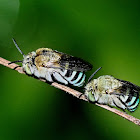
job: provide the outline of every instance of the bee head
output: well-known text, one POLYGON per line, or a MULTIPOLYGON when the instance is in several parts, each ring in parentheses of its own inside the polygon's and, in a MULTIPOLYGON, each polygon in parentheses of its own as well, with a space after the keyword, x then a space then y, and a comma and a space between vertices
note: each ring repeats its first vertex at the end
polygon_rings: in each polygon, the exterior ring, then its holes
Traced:
POLYGON ((24 71, 26 71, 27 74, 31 75, 33 72, 32 67, 33 69, 34 63, 34 61, 36 54, 34 51, 28 54, 29 55, 24 55, 23 63, 22 63, 24 71))
POLYGON ((94 102, 95 100, 94 93, 95 95, 95 90, 97 90, 98 83, 97 79, 93 79, 92 81, 93 76, 103 67, 99 67, 90 77, 88 80, 88 82, 86 86, 85 87, 85 94, 87 97, 89 101, 94 102))
POLYGON ((94 102, 95 102, 95 96, 94 98, 95 90, 97 87, 97 79, 95 79, 91 81, 85 86, 85 94, 89 101, 94 102))
POLYGON ((36 55, 36 53, 34 52, 32 52, 27 55, 24 54, 19 47, 15 40, 15 39, 12 38, 13 41, 15 45, 18 50, 23 56, 23 60, 14 61, 8 64, 11 64, 17 62, 22 62, 23 68, 26 73, 30 75, 32 74, 32 66, 34 63, 34 59, 36 55))

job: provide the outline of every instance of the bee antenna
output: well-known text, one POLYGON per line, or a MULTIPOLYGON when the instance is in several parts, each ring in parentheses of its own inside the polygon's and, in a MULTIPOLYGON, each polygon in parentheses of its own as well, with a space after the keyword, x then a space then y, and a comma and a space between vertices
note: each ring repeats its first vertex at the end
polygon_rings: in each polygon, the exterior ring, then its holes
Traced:
POLYGON ((89 77, 88 82, 89 83, 93 77, 102 67, 100 67, 89 77))
POLYGON ((9 65, 13 63, 22 62, 24 61, 21 60, 16 60, 18 61, 13 61, 7 64, 9 65))
POLYGON ((26 56, 24 54, 19 47, 14 38, 12 38, 12 40, 14 44, 20 53, 24 56, 26 56))

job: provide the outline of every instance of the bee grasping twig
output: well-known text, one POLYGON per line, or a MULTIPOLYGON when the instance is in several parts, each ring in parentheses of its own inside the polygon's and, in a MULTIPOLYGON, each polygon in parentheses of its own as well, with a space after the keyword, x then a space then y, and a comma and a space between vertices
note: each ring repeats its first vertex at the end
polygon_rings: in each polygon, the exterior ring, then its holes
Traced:
MULTIPOLYGON (((127 114, 124 112, 118 110, 114 108, 112 108, 106 105, 101 105, 96 103, 96 105, 101 107, 118 115, 134 123, 135 124, 140 126, 140 120, 132 116, 127 114)), ((59 84, 55 82, 54 81, 51 85, 66 92, 68 92, 68 93, 73 95, 74 96, 83 100, 88 101, 84 95, 83 94, 83 93, 77 91, 66 86, 59 84), (80 96, 81 95, 83 96, 80 96)), ((19 72, 20 73, 25 74, 25 73, 22 68, 23 67, 21 67, 18 65, 14 63, 13 63, 9 65, 7 64, 11 63, 11 62, 7 60, 2 58, 1 56, 0 58, 0 64, 15 70, 19 72)), ((38 80, 45 82, 45 80, 41 79, 38 80)))

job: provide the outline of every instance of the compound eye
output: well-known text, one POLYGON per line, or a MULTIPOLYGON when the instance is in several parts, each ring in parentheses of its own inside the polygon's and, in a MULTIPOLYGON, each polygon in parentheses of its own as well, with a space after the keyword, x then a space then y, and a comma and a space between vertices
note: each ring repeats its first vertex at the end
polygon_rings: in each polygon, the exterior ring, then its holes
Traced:
POLYGON ((26 60, 29 61, 29 57, 27 57, 26 60))
POLYGON ((94 95, 92 89, 89 93, 88 91, 88 100, 92 102, 96 102, 95 101, 94 95))
POLYGON ((32 75, 31 71, 29 67, 29 66, 28 62, 25 66, 24 70, 25 70, 27 74, 32 75))

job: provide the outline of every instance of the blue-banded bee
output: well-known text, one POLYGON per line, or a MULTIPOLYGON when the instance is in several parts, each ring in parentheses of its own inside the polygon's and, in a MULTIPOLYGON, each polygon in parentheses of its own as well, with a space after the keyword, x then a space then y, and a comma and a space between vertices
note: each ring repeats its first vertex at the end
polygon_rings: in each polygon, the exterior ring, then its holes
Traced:
POLYGON ((101 76, 96 79, 91 80, 85 87, 85 94, 88 100, 92 102, 96 102, 100 104, 103 104, 117 107, 123 110, 123 111, 127 110, 131 112, 134 112, 137 108, 139 104, 139 99, 140 87, 133 84, 127 81, 122 80, 114 78, 113 76, 107 75, 103 75, 105 76, 101 76))
POLYGON ((38 78, 42 78, 48 80, 46 81, 52 82, 56 81, 62 83, 66 85, 68 84, 80 87, 81 86, 82 86, 85 80, 85 71, 91 70, 92 69, 92 65, 85 61, 79 58, 60 52, 53 50, 49 48, 40 48, 25 55, 24 54, 20 49, 14 39, 13 40, 13 41, 16 47, 23 56, 23 60, 13 61, 16 62, 22 62, 22 66, 24 71, 29 75, 33 75, 38 78))

